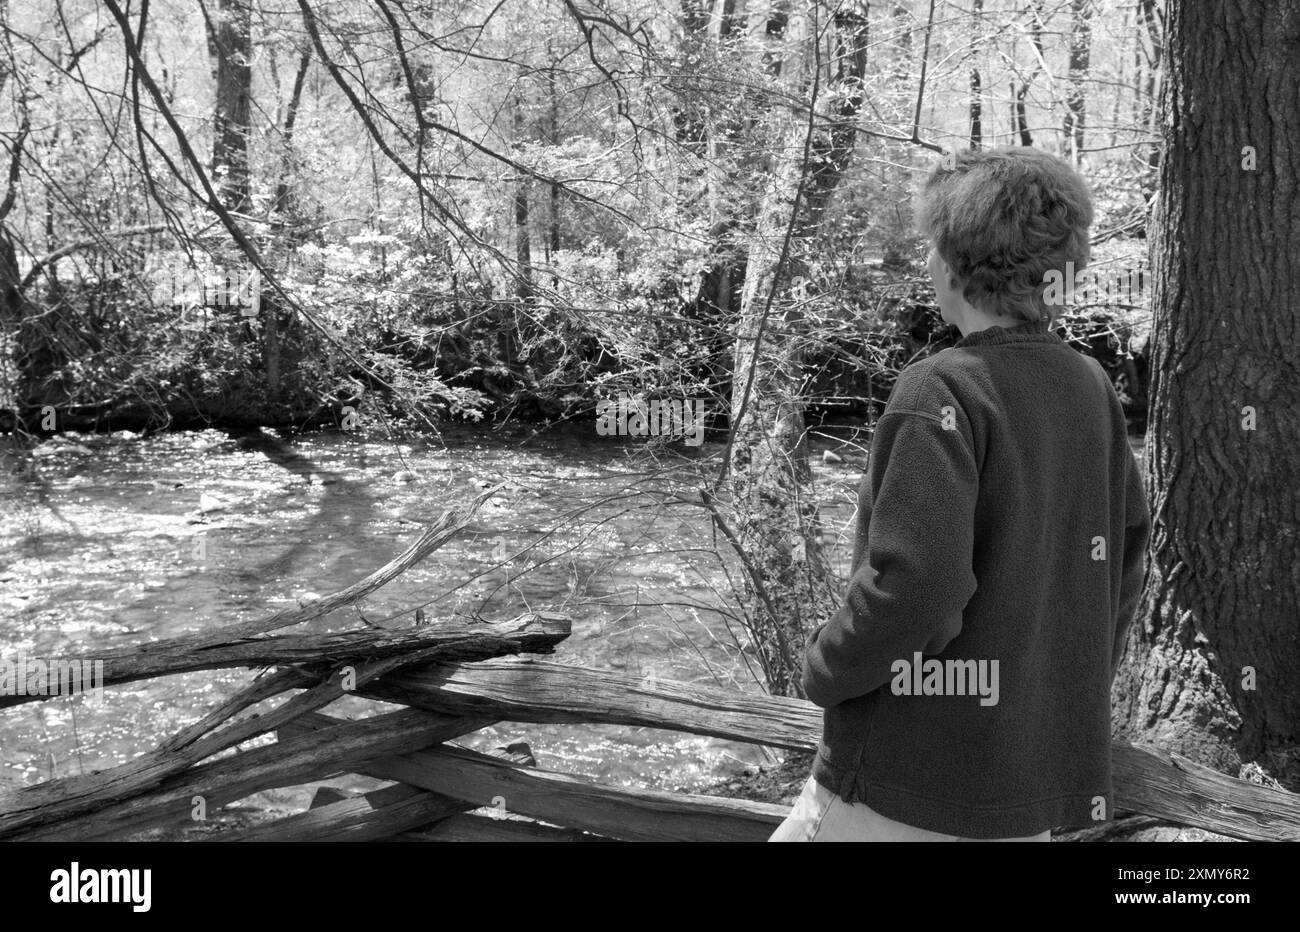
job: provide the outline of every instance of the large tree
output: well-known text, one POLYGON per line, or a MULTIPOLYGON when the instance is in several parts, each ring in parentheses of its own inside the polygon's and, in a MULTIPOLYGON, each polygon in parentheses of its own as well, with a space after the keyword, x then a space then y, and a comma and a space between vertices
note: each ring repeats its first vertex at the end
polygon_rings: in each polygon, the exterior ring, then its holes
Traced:
POLYGON ((1159 174, 1159 201, 1153 225, 1154 321, 1149 431, 1145 456, 1154 518, 1146 586, 1115 686, 1117 724, 1122 735, 1162 746, 1231 773, 1253 762, 1297 787, 1300 776, 1300 495, 1300 352, 1300 139, 1300 8, 1251 0, 1170 3, 1162 106, 1165 143, 1159 174))

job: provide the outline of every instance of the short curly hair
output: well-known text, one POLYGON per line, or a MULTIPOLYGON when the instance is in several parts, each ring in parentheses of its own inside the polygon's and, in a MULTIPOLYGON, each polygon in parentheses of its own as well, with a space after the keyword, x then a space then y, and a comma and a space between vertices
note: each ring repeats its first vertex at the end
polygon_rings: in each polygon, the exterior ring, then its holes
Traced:
POLYGON ((1089 228, 1093 219, 1092 197, 1085 181, 1069 163, 1049 153, 1029 147, 999 147, 951 154, 932 170, 920 192, 917 219, 918 230, 931 240, 958 280, 964 282, 963 295, 971 305, 987 312, 1012 315, 1028 321, 1054 318, 1060 309, 1051 307, 1044 297, 1047 273, 1057 269, 1067 282, 1070 262, 1075 276, 1084 269, 1090 259, 1089 228))

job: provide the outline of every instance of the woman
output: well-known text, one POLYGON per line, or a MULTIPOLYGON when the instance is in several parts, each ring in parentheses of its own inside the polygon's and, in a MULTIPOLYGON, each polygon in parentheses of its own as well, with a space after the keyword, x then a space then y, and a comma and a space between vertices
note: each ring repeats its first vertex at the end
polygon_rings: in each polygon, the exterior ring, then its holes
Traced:
POLYGON ((1139 593, 1150 516, 1119 400, 1099 364, 1068 347, 1050 328, 1056 312, 1043 293, 1051 278, 1075 274, 1088 264, 1092 201, 1083 179, 1063 160, 1028 147, 970 151, 931 172, 920 197, 919 224, 934 245, 928 268, 944 319, 963 333, 957 345, 910 366, 901 374, 873 434, 867 475, 860 491, 853 569, 844 606, 810 636, 801 677, 808 698, 824 709, 823 735, 801 799, 770 840, 1049 840, 1051 828, 1112 818, 1109 689, 1139 593))

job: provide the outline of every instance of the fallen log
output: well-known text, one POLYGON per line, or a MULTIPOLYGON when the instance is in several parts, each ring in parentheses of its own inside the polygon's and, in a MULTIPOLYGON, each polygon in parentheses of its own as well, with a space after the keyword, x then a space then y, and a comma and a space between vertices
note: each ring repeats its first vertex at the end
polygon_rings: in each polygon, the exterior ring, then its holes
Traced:
MULTIPOLYGON (((506 812, 627 841, 765 841, 788 813, 788 807, 729 798, 607 786, 573 775, 518 766, 465 748, 442 747, 373 759, 354 770, 363 775, 402 782, 487 807, 503 804, 506 812)), ((307 713, 282 728, 280 735, 299 736, 316 727, 328 727, 334 720, 318 713, 307 713)))
MULTIPOLYGON (((346 796, 322 787, 307 811, 245 829, 217 834, 204 840, 218 842, 264 841, 281 842, 316 841, 355 842, 383 839, 405 831, 428 827, 437 821, 475 807, 462 800, 399 783, 395 783, 358 796, 346 796)), ((532 758, 503 747, 500 757, 521 764, 532 758)))
MULTIPOLYGON (((82 776, 53 780, 0 797, 0 834, 4 829, 7 812, 39 812, 42 821, 52 823, 103 807, 141 793, 209 757, 272 730, 300 713, 321 708, 377 677, 406 665, 447 657, 491 656, 507 651, 541 645, 547 648, 567 630, 568 621, 560 616, 551 617, 541 625, 534 624, 534 616, 523 616, 505 630, 509 636, 479 634, 449 638, 437 631, 375 632, 418 642, 428 637, 425 647, 384 657, 392 648, 388 641, 371 652, 384 658, 362 664, 359 653, 347 677, 325 675, 316 686, 265 715, 254 716, 208 734, 203 734, 254 699, 261 700, 300 683, 294 675, 278 675, 255 682, 213 712, 152 752, 119 767, 82 776), (550 632, 536 632, 537 627, 552 628, 550 632)), ((323 655, 312 655, 319 661, 323 655)))
MULTIPOLYGON (((522 652, 548 653, 571 632, 568 616, 551 613, 527 613, 512 621, 493 626, 485 623, 450 622, 403 629, 365 629, 323 634, 282 635, 216 641, 209 633, 143 644, 132 648, 101 653, 95 660, 103 660, 102 686, 110 686, 165 675, 223 668, 252 668, 292 664, 320 665, 358 663, 368 659, 394 656, 438 646, 442 657, 449 660, 472 661, 522 652)), ((47 697, 23 695, 0 695, 0 708, 47 697)))
POLYGON ((465 811, 470 805, 459 799, 400 784, 391 785, 356 797, 348 797, 277 820, 237 831, 219 833, 205 840, 216 842, 268 841, 279 842, 336 841, 340 842, 372 841, 425 826, 440 819, 465 811))
MULTIPOLYGON (((51 821, 41 810, 13 804, 0 810, 0 840, 17 841, 107 840, 121 837, 159 823, 187 818, 198 796, 209 810, 268 789, 318 781, 352 771, 371 759, 439 743, 492 724, 494 720, 454 718, 407 709, 352 722, 334 722, 332 727, 199 765, 167 779, 154 789, 73 817, 51 821)), ((21 790, 5 798, 23 799, 21 790)))
MULTIPOLYGON (((471 714, 518 722, 616 724, 653 727, 800 750, 815 750, 821 734, 822 710, 806 700, 744 694, 647 677, 586 669, 547 661, 499 660, 480 665, 433 665, 380 677, 359 694, 449 714, 471 714)), ((1155 817, 1233 837, 1251 840, 1300 840, 1300 795, 1240 780, 1160 749, 1117 742, 1112 745, 1115 810, 1155 817)))
POLYGON ((1300 795, 1238 779, 1199 764, 1179 755, 1153 747, 1116 742, 1111 746, 1116 809, 1149 816, 1238 838, 1261 841, 1300 841, 1300 795))
POLYGON ((553 662, 521 659, 470 665, 436 663, 384 676, 357 692, 363 696, 449 714, 485 714, 504 720, 526 723, 598 723, 660 728, 796 750, 815 750, 822 723, 821 710, 804 700, 720 690, 656 678, 579 667, 553 662))

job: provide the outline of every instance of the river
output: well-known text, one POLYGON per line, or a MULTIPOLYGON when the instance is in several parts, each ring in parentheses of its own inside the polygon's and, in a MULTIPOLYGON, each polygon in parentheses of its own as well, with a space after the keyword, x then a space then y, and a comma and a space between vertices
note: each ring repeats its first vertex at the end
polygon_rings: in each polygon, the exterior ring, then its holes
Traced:
MULTIPOLYGON (((304 626, 304 630, 334 630, 359 624, 358 610, 375 625, 407 626, 420 605, 431 621, 460 614, 507 620, 528 609, 566 612, 574 631, 550 659, 569 664, 757 692, 754 658, 734 617, 728 579, 738 569, 697 507, 669 502, 674 494, 692 495, 699 460, 571 427, 538 435, 528 428, 458 427, 441 435, 396 441, 357 432, 297 436, 291 457, 273 457, 220 431, 59 435, 36 448, 34 478, 0 477, 0 647, 6 654, 93 659, 95 651, 266 617, 281 608, 357 581, 399 553, 445 508, 466 504, 488 485, 507 484, 455 540, 358 605, 304 626)), ((251 679, 251 671, 191 673, 107 689, 101 702, 89 696, 32 702, 0 713, 0 787, 24 785, 120 764, 188 724, 251 679)), ((530 743, 539 765, 619 785, 696 790, 774 757, 754 746, 645 728, 500 723, 461 741, 482 751, 521 739, 530 743)), ((840 443, 819 437, 813 452, 833 558, 842 571, 850 555, 849 526, 860 467, 821 463, 821 450, 840 443)), ((286 812, 307 805, 308 788, 260 793, 245 805, 286 812)), ((353 698, 354 713, 376 707, 353 698)))

